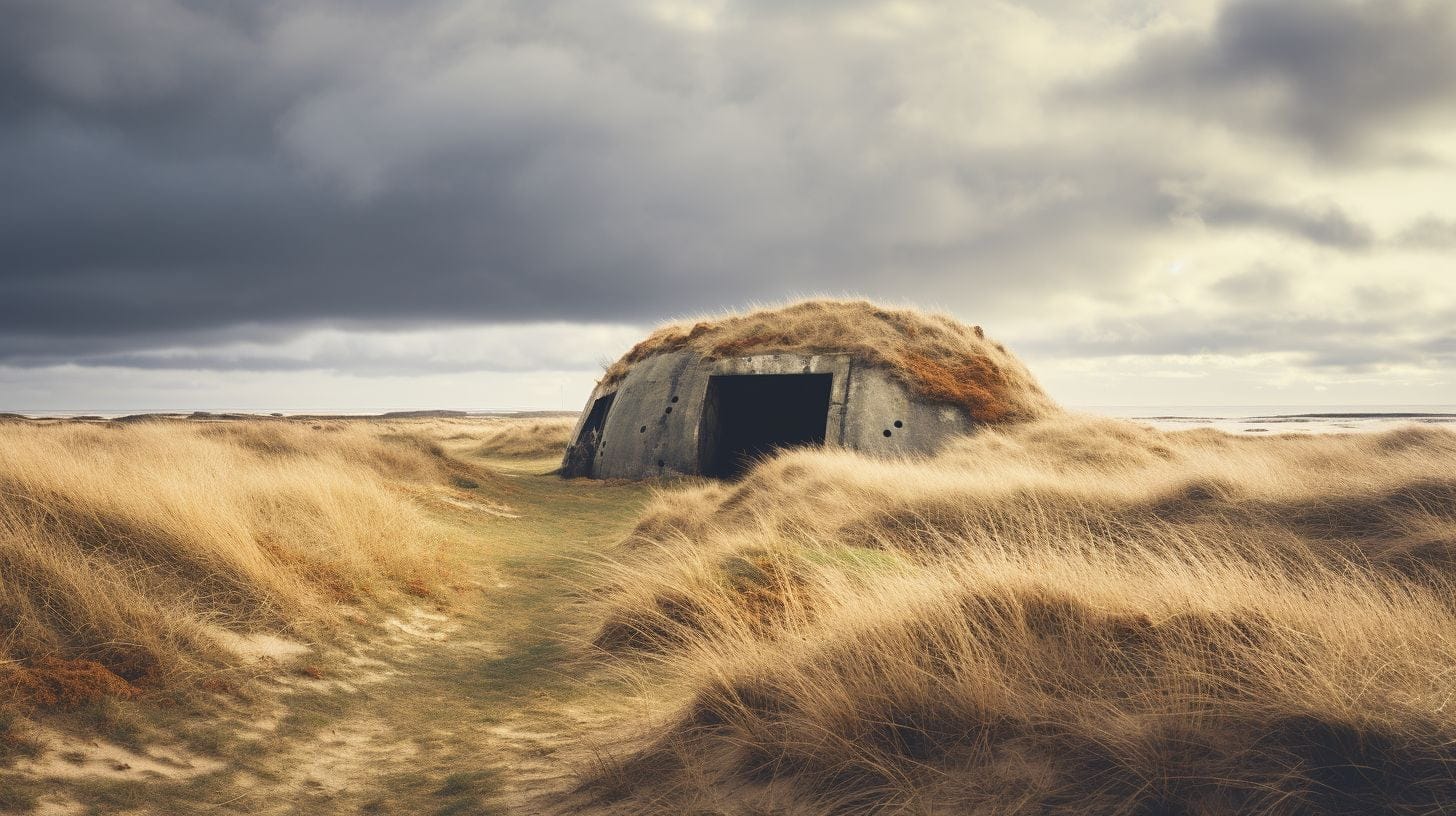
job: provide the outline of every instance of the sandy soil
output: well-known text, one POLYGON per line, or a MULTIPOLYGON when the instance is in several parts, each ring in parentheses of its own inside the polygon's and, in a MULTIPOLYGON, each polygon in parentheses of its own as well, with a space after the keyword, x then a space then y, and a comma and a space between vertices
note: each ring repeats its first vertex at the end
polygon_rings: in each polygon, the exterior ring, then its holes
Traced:
POLYGON ((196 712, 147 702, 127 704, 126 715, 141 720, 126 744, 83 734, 84 729, 62 725, 41 731, 47 751, 0 774, 0 785, 11 779, 40 786, 36 813, 246 813, 250 814, 469 813, 545 814, 597 754, 596 737, 635 720, 619 693, 605 692, 571 647, 580 557, 621 537, 647 494, 640 486, 591 484, 518 473, 509 513, 493 500, 450 502, 437 512, 473 535, 460 583, 474 588, 459 597, 407 606, 359 625, 337 644, 312 646, 269 633, 213 631, 218 642, 241 657, 255 675, 242 695, 214 694, 196 712))

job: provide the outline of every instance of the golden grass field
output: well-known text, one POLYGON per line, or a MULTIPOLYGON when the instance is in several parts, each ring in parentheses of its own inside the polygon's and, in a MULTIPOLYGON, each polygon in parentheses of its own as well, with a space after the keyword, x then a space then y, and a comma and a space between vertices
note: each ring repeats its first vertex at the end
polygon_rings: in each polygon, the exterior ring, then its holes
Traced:
POLYGON ((261 813, 984 814, 1440 813, 1456 796, 1456 604, 1456 433, 1419 427, 1352 435, 1238 437, 1210 430, 1162 432, 1119 421, 1058 414, 981 431, 927 460, 872 460, 847 451, 790 451, 733 483, 624 484, 553 477, 571 420, 8 422, 0 427, 0 773, 0 812, 261 813), (270 637, 304 652, 237 649, 270 637))
POLYGON ((0 610, 11 624, 0 658, 13 667, 4 678, 12 692, 49 698, 85 692, 32 669, 39 658, 61 656, 73 662, 56 670, 95 672, 95 663, 129 681, 161 679, 218 656, 207 626, 311 633, 335 620, 341 603, 377 600, 401 590, 419 592, 441 583, 445 568, 442 543, 450 533, 411 500, 413 494, 448 478, 485 480, 484 470, 446 458, 436 444, 422 436, 345 423, 198 423, 157 421, 121 427, 84 423, 6 425, 0 431, 0 566, 7 580, 0 587, 0 610))
POLYGON ((671 675, 685 700, 663 719, 657 734, 582 788, 589 802, 616 803, 620 813, 1435 813, 1456 799, 1456 609, 1451 601, 1456 537, 1456 433, 1414 427, 1368 435, 1239 438, 1213 430, 1161 433, 1119 421, 1066 416, 978 433, 928 461, 870 461, 848 452, 798 452, 778 457, 737 483, 661 493, 614 556, 595 644, 656 684, 671 675))
MULTIPOLYGON (((393 672, 367 650, 381 641, 391 660, 412 661, 411 650, 498 570, 479 559, 482 526, 517 519, 503 497, 520 495, 488 461, 491 454, 542 472, 555 466, 573 419, 426 421, 311 420, 195 421, 164 419, 131 423, 80 421, 0 421, 0 756, 0 813, 50 806, 43 793, 71 788, 61 801, 106 812, 158 795, 157 786, 172 790, 170 805, 155 812, 181 812, 239 786, 217 774, 210 752, 246 766, 258 739, 290 731, 301 752, 325 725, 345 716, 323 676, 352 679, 393 672), (248 733, 258 722, 283 719, 272 707, 280 684, 294 697, 295 729, 274 723, 266 734, 248 733), (168 788, 169 781, 207 777, 212 794, 168 788), (209 722, 199 729, 175 720, 179 710, 209 722), (307 696, 287 687, 296 680, 320 687, 307 696), (156 760, 148 743, 163 744, 156 760)), ((293 781, 263 779, 263 789, 284 813, 297 804, 293 781)), ((247 796, 236 800, 242 812, 270 812, 247 796)), ((280 770, 266 761, 253 769, 262 775, 280 770)))

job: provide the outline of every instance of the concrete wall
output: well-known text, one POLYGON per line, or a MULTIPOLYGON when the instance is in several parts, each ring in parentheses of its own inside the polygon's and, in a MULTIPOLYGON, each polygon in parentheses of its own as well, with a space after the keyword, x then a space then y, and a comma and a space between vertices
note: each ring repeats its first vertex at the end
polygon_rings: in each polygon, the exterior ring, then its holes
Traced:
MULTIPOLYGON (((578 444, 587 413, 598 398, 614 391, 616 395, 605 423, 590 475, 600 478, 645 478, 696 473, 697 445, 697 424, 707 383, 707 374, 698 355, 684 352, 653 356, 634 366, 623 381, 610 388, 599 387, 594 390, 573 433, 573 446, 578 444)), ((574 460, 569 449, 563 472, 567 476, 588 475, 565 467, 574 460)))
POLYGON ((966 409, 942 403, 927 402, 912 395, 907 388, 882 369, 857 365, 849 382, 846 414, 842 442, 844 446, 872 454, 887 455, 932 453, 953 436, 966 433, 975 427, 966 409))
MULTIPOLYGON (((573 433, 574 446, 595 400, 615 390, 615 398, 606 420, 589 474, 595 477, 635 479, 699 474, 699 433, 709 377, 722 374, 829 374, 833 376, 825 435, 825 445, 841 445, 873 454, 888 455, 932 452, 952 435, 967 432, 974 426, 967 413, 958 407, 919 401, 885 371, 856 363, 850 355, 761 355, 708 361, 688 351, 654 356, 637 364, 619 384, 594 390, 573 433)), ((563 476, 589 475, 579 465, 589 458, 569 451, 563 463, 563 476)))

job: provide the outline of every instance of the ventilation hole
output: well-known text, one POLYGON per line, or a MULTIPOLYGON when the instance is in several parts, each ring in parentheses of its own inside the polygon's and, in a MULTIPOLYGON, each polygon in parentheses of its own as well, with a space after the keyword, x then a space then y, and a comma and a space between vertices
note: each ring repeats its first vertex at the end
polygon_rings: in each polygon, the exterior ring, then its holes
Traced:
POLYGON ((672 396, 670 402, 675 403, 679 402, 679 397, 677 396, 672 396))
POLYGON ((665 467, 665 460, 661 459, 657 460, 657 465, 660 469, 661 468, 665 467))
POLYGON ((904 424, 902 420, 896 420, 893 424, 895 428, 900 429, 898 428, 903 428, 904 424))
POLYGON ((665 409, 665 413, 669 414, 672 413, 673 408, 670 406, 665 409))
POLYGON ((887 429, 882 433, 886 437, 891 437, 892 435, 892 431, 888 429, 887 429))
POLYGON ((648 426, 644 425, 639 428, 639 433, 644 433, 647 429, 647 427, 648 426))

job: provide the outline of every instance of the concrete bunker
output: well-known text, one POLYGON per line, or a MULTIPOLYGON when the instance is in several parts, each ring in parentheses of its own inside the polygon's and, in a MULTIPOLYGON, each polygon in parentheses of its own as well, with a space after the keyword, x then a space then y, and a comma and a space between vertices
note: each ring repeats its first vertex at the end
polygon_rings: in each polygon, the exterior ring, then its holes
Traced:
POLYGON ((709 376, 701 417, 699 436, 699 462, 702 475, 727 478, 737 477, 749 468, 756 459, 783 448, 825 443, 833 374, 722 374, 709 376))
POLYGON ((940 315, 888 309, 863 301, 809 301, 780 308, 659 329, 610 367, 589 398, 562 463, 562 476, 633 479, 695 475, 735 479, 759 459, 786 448, 820 445, 889 456, 932 453, 949 439, 982 425, 1038 417, 1056 409, 1020 363, 979 329, 940 315))
POLYGON ((568 449, 567 459, 563 465, 563 470, 571 471, 583 476, 589 477, 593 476, 597 459, 602 453, 602 436, 608 414, 615 397, 615 393, 610 393, 592 400, 590 409, 574 437, 574 442, 568 449))

